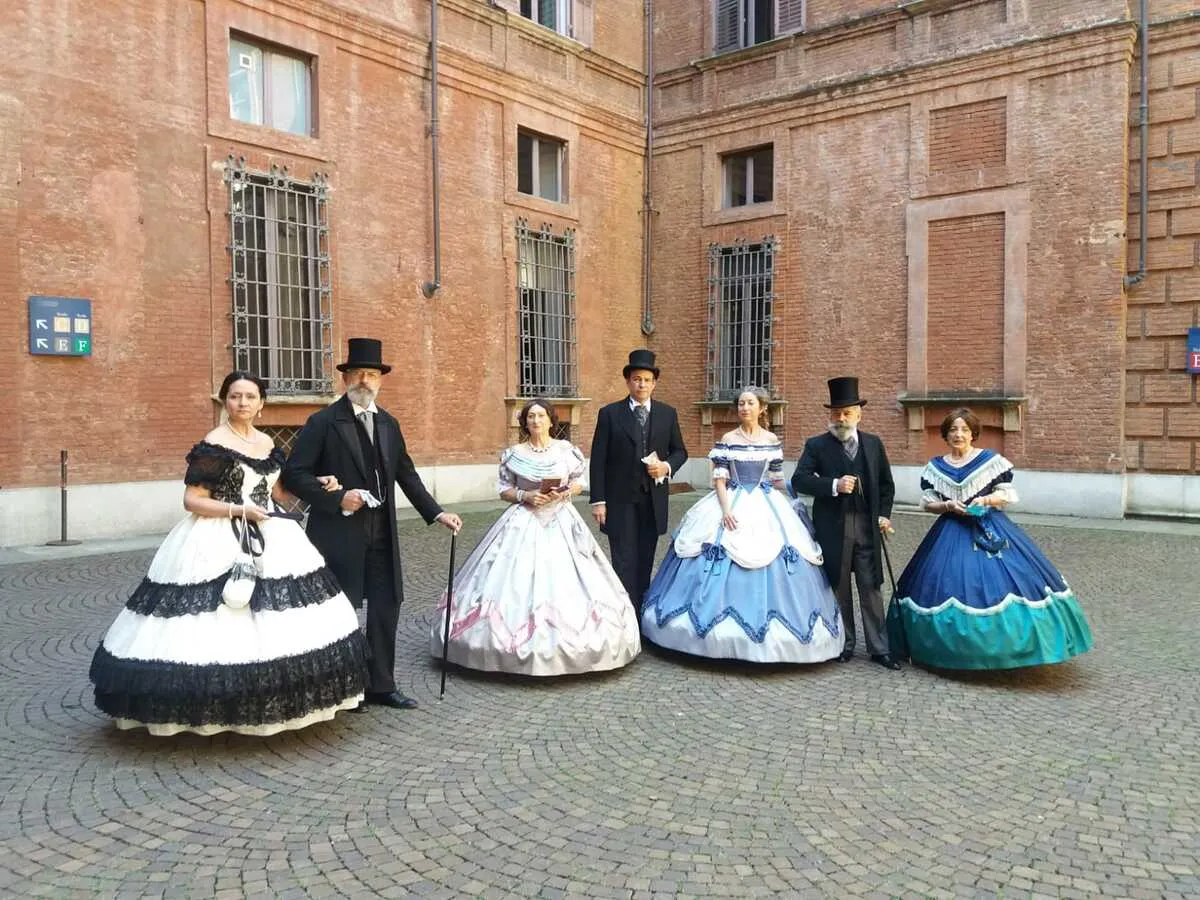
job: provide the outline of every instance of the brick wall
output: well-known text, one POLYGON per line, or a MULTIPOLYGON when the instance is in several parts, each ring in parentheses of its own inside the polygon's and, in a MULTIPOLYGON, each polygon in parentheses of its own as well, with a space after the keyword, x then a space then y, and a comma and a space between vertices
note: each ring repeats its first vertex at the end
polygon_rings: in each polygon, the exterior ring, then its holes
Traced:
POLYGON ((1001 214, 986 215, 935 221, 929 224, 928 262, 929 278, 927 317, 928 375, 930 388, 936 390, 986 390, 997 394, 1003 390, 1005 216, 1001 214))
POLYGON ((932 110, 930 115, 929 168, 931 175, 950 175, 1004 165, 1006 160, 1007 138, 1007 98, 1001 97, 984 101, 932 110))
MULTIPOLYGON (((1156 24, 1151 32, 1149 115, 1149 213, 1143 225, 1139 215, 1140 94, 1136 58, 1131 83, 1129 149, 1129 270, 1137 269, 1141 229, 1145 227, 1148 242, 1146 279, 1128 292, 1126 361, 1125 462, 1128 470, 1174 474, 1200 473, 1200 397, 1197 393, 1197 377, 1186 374, 1187 329, 1200 326, 1200 20, 1194 18, 1156 24)), ((1183 4, 1155 3, 1151 11, 1154 19, 1184 12, 1183 4)))

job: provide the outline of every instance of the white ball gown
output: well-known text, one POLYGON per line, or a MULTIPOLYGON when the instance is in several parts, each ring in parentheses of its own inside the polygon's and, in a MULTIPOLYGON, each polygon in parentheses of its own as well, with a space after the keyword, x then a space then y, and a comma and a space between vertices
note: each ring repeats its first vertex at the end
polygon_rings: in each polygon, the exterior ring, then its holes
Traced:
MULTIPOLYGON (((366 681, 366 645, 353 608, 297 521, 270 517, 259 525, 264 546, 257 563, 259 573, 249 605, 233 609, 222 600, 223 586, 241 548, 229 519, 189 515, 175 526, 159 548, 146 575, 106 633, 90 665, 96 704, 123 729, 145 727, 155 736, 189 732, 207 735, 225 731, 264 736, 333 718, 338 711, 355 707, 362 699, 366 681)), ((278 449, 263 460, 203 441, 188 454, 186 484, 207 486, 215 499, 236 504, 252 502, 265 508, 285 457, 278 449)))
POLYGON ((642 628, 645 638, 657 645, 692 655, 769 663, 813 663, 839 656, 846 640, 836 599, 822 567, 822 550, 785 496, 771 484, 783 466, 782 446, 776 442, 759 444, 718 442, 710 453, 714 479, 724 478, 737 528, 725 529, 719 498, 713 490, 687 511, 647 592, 642 611, 642 628))
MULTIPOLYGON (((465 668, 540 676, 554 676, 614 669, 630 663, 641 650, 636 612, 606 556, 572 503, 565 498, 536 509, 523 504, 512 504, 486 533, 454 578, 448 660, 465 668)), ((567 441, 553 440, 543 453, 523 443, 502 452, 497 490, 513 488, 536 492, 545 478, 561 478, 564 484, 581 480, 586 465, 582 453, 567 441)), ((442 658, 446 600, 444 593, 431 626, 430 649, 435 658, 442 658)))

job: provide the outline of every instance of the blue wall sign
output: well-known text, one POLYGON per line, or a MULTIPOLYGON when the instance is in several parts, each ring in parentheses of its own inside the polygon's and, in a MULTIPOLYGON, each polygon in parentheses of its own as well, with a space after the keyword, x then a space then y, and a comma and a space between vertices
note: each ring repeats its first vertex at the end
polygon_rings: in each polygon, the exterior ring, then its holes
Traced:
POLYGON ((91 300, 85 299, 44 296, 30 296, 28 300, 29 306, 29 341, 30 353, 34 355, 65 356, 90 356, 92 351, 92 325, 91 300))
POLYGON ((1200 328, 1190 328, 1188 334, 1187 365, 1187 372, 1194 374, 1200 374, 1200 328))

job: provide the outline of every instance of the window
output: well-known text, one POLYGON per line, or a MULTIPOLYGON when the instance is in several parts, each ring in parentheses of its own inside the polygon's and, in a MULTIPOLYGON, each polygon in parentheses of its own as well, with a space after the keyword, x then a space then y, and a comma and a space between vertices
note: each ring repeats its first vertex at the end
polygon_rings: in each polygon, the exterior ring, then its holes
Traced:
POLYGON ((574 231, 569 229, 559 236, 553 234, 549 225, 544 225, 540 231, 531 230, 525 220, 517 220, 518 259, 517 266, 519 328, 519 390, 521 396, 573 397, 577 395, 575 299, 575 260, 574 231))
POLYGON ((804 0, 715 0, 715 52, 719 53, 751 46, 768 41, 778 36, 804 29, 804 0))
POLYGON ((229 101, 231 118, 251 124, 267 126, 296 134, 312 135, 311 82, 311 59, 231 35, 229 43, 229 101))
POLYGON ((519 192, 557 202, 565 202, 564 167, 567 145, 561 141, 531 132, 518 130, 518 182, 517 187, 519 192))
POLYGON ((709 245, 709 356, 707 366, 707 400, 732 400, 743 387, 750 385, 764 387, 773 394, 772 376, 773 260, 776 244, 770 236, 759 243, 749 244, 739 241, 731 245, 709 245))
POLYGON ((572 19, 571 14, 572 0, 520 0, 520 14, 534 21, 563 35, 572 36, 572 19))
POLYGON ((331 394, 333 369, 329 239, 326 183, 318 174, 311 183, 295 180, 277 166, 267 174, 250 172, 231 157, 224 177, 229 186, 229 206, 234 366, 266 377, 273 395, 331 394))
POLYGON ((728 208, 758 203, 769 202, 773 199, 773 145, 725 155, 722 159, 724 206, 728 208))

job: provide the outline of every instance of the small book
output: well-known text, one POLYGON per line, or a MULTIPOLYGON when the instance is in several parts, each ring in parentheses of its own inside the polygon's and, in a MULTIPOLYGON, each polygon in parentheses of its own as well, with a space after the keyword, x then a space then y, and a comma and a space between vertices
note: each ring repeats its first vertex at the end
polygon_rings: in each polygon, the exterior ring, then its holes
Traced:
POLYGON ((559 490, 563 484, 563 479, 560 477, 546 477, 541 480, 540 488, 540 492, 545 493, 550 493, 559 490))

